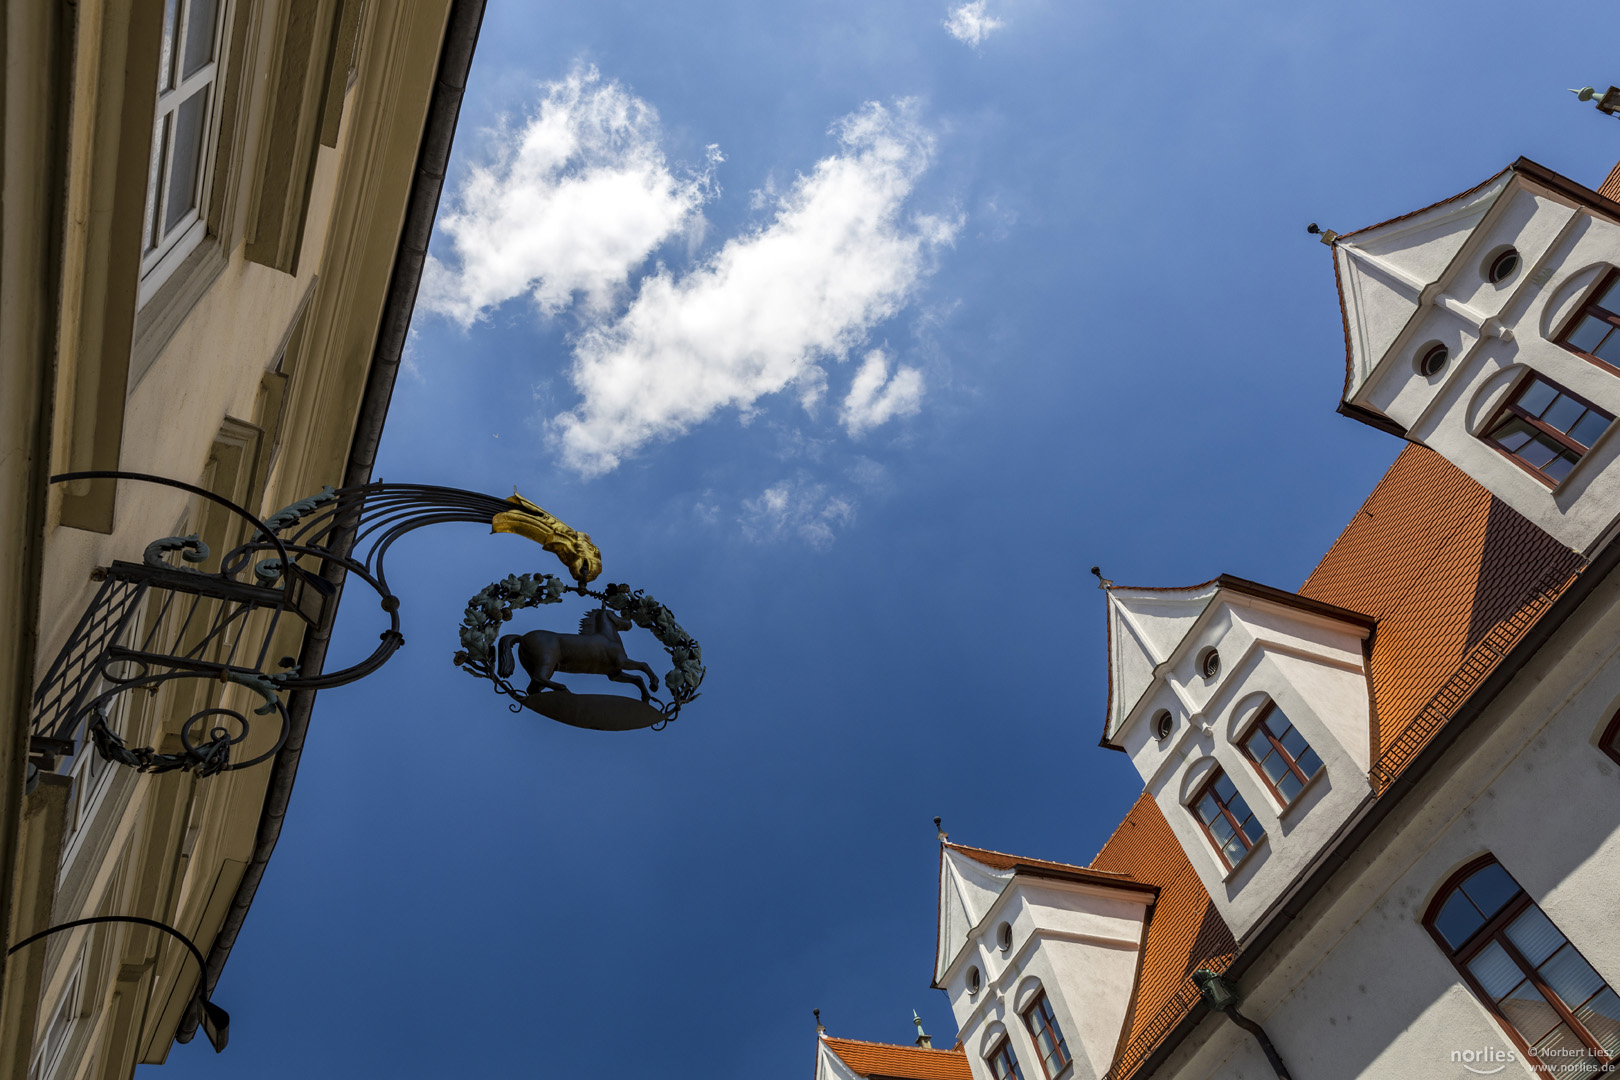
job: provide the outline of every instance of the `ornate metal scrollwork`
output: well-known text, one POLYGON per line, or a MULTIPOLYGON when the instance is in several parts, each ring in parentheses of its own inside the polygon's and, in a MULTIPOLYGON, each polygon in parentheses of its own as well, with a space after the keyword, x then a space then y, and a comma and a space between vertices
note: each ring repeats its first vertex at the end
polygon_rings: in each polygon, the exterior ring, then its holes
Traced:
MULTIPOLYGON (((193 485, 150 474, 99 471, 57 475, 52 482, 107 479, 165 486, 223 506, 241 522, 246 540, 224 551, 212 570, 210 546, 197 535, 164 538, 147 545, 140 563, 115 562, 97 572, 103 585, 34 695, 33 752, 46 769, 90 740, 102 757, 144 771, 194 770, 201 776, 253 766, 277 753, 291 726, 283 694, 346 685, 378 670, 404 643, 398 599, 389 587, 385 557, 399 538, 428 525, 467 522, 531 539, 561 559, 575 581, 570 587, 551 575, 525 575, 497 597, 487 589, 481 596, 509 619, 513 601, 553 602, 567 591, 590 596, 658 636, 676 662, 666 679, 670 700, 647 707, 660 727, 693 698, 702 674, 697 646, 655 601, 620 585, 599 593, 586 587, 601 572, 601 555, 587 534, 576 531, 516 493, 510 499, 444 487, 379 482, 342 489, 327 488, 261 519, 237 504, 193 485), (280 716, 280 730, 273 746, 239 762, 231 760, 249 736, 251 722, 244 712, 222 707, 203 709, 181 725, 179 751, 133 748, 112 729, 110 702, 137 689, 154 692, 173 679, 202 677, 247 686, 265 699, 254 714, 280 716), (322 622, 344 582, 356 580, 372 589, 387 620, 372 654, 342 669, 306 674, 288 657, 270 665, 280 621, 290 616, 312 626, 322 622)), ((469 670, 494 679, 497 689, 521 703, 527 696, 499 677, 492 653, 472 647, 463 628, 469 670)))

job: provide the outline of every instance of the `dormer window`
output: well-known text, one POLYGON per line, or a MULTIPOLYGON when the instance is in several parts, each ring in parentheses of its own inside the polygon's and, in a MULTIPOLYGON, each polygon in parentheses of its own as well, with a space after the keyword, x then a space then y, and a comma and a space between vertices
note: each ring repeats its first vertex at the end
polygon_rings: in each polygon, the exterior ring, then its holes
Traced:
POLYGON ((1043 990, 1023 1013, 1023 1019, 1037 1049, 1046 1079, 1052 1080, 1069 1064, 1070 1057, 1066 1044, 1047 996, 1043 990))
POLYGON ((1284 714, 1273 704, 1268 704, 1243 743, 1245 753, 1254 763, 1278 799, 1285 805, 1291 803, 1308 782, 1323 768, 1322 760, 1284 714))
POLYGON ((1615 418, 1589 402, 1538 375, 1531 375, 1512 396, 1487 431, 1486 441, 1501 450, 1532 474, 1552 486, 1561 482, 1608 428, 1615 418))
POLYGON ((1192 800, 1191 808, 1228 868, 1236 867, 1265 833, 1246 802, 1224 771, 1217 769, 1192 800))
POLYGON ((994 1080, 1024 1080, 1017 1058, 1008 1039, 1004 1036, 995 1046, 988 1058, 994 1080))
POLYGON ((1570 321, 1560 342, 1567 347, 1610 368, 1620 369, 1620 271, 1612 271, 1593 294, 1593 298, 1570 321))

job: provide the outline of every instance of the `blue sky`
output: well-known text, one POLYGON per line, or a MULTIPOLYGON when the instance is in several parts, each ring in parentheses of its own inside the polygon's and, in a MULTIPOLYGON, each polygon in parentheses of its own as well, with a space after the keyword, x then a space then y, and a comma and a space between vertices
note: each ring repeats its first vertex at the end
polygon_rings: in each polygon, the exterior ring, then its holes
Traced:
MULTIPOLYGON (((1563 90, 1613 79, 1616 14, 1588 4, 1103 4, 988 0, 949 29, 951 3, 490 3, 424 289, 377 472, 383 478, 525 494, 598 540, 606 575, 653 592, 704 645, 705 695, 665 731, 604 735, 514 714, 449 662, 465 598, 505 573, 557 569, 527 541, 454 526, 415 535, 392 556, 408 645, 379 676, 321 696, 282 842, 216 995, 234 1017, 231 1048, 216 1059, 200 1041, 173 1053, 173 1075, 809 1077, 815 1006, 836 1036, 909 1042, 914 1007, 943 1046, 955 1031, 943 995, 927 989, 934 940, 935 814, 957 841, 1040 857, 1089 862, 1141 787, 1124 756, 1098 749, 1105 694, 1103 611, 1090 566, 1125 584, 1186 585, 1225 572, 1296 588, 1400 449, 1399 441, 1336 415, 1344 347, 1329 258, 1304 225, 1352 230, 1459 192, 1525 155, 1595 187, 1620 153, 1620 128, 1563 90)), ((368 651, 380 625, 364 603, 344 612, 339 655, 368 651)), ((650 636, 635 634, 628 651, 665 669, 650 636)))

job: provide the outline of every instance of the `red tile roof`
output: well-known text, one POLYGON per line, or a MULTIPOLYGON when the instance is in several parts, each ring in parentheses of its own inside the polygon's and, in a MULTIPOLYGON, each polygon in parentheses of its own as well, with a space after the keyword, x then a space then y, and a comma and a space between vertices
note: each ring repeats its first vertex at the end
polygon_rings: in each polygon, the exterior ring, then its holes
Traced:
POLYGON ((1070 879, 1089 880, 1102 885, 1122 887, 1149 883, 1137 882, 1129 871, 1112 871, 1020 856, 947 842, 943 846, 955 850, 980 863, 995 869, 1023 871, 1039 875, 1043 872, 1070 879))
POLYGON ((829 1037, 823 1039, 826 1045, 859 1076, 897 1080, 973 1080, 965 1052, 960 1049, 940 1050, 829 1037))
POLYGON ((1223 969, 1236 952, 1235 939, 1214 905, 1154 798, 1144 791, 1091 864, 1094 869, 1131 874, 1134 878, 1159 886, 1159 896, 1149 918, 1146 940, 1139 956, 1136 986, 1109 1078, 1126 1075, 1164 1035, 1185 1010, 1179 1006, 1192 971, 1203 965, 1223 969))
POLYGON ((1611 200, 1620 201, 1620 163, 1617 163, 1601 186, 1597 189, 1599 194, 1611 200))
POLYGON ((1432 450, 1412 443, 1400 455, 1300 590, 1302 595, 1365 612, 1378 620, 1369 660, 1374 704, 1372 756, 1396 773, 1410 758, 1402 738, 1436 695, 1453 686, 1460 671, 1478 668, 1466 662, 1483 645, 1512 645, 1546 605, 1546 593, 1556 596, 1585 562, 1432 450))

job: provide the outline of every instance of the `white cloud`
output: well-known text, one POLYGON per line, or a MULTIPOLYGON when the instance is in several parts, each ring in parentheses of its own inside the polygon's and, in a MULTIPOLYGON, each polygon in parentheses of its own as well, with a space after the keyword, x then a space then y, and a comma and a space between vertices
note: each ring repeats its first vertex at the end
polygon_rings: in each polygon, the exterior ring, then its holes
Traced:
POLYGON ((952 36, 963 43, 977 47, 990 32, 1003 26, 1004 22, 986 13, 987 0, 969 0, 949 10, 948 17, 943 25, 952 36))
POLYGON ((912 415, 919 411, 923 388, 922 376, 919 369, 901 366, 890 376, 888 359, 881 349, 872 349, 856 374, 843 405, 840 418, 851 437, 857 437, 897 416, 912 415))
POLYGON ((916 122, 905 102, 893 111, 873 102, 833 126, 841 146, 776 200, 774 217, 765 227, 731 240, 697 268, 680 276, 661 268, 642 280, 638 294, 620 318, 591 325, 576 340, 572 380, 584 399, 578 407, 554 418, 552 425, 566 463, 588 475, 610 471, 632 450, 655 438, 673 436, 728 406, 748 412, 758 398, 794 386, 813 404, 825 377, 818 360, 847 357, 877 323, 903 307, 935 249, 951 241, 961 223, 923 215, 901 216, 904 205, 932 156, 933 138, 916 122))
POLYGON ((577 293, 597 311, 606 307, 634 270, 662 243, 683 231, 700 237, 704 222, 699 209, 711 191, 711 171, 723 158, 716 146, 707 147, 707 172, 681 177, 672 172, 659 145, 661 134, 657 111, 614 81, 604 81, 595 67, 581 67, 559 81, 545 83, 538 109, 514 130, 505 125, 495 134, 493 161, 474 168, 437 224, 440 235, 450 242, 460 266, 455 270, 429 256, 422 280, 421 304, 467 326, 493 307, 528 292, 543 313, 552 316, 568 307, 577 293))
POLYGON ((849 524, 854 519, 855 503, 846 496, 829 492, 825 485, 801 480, 784 480, 767 488, 755 499, 744 500, 740 520, 745 536, 754 541, 776 540, 788 535, 795 535, 817 548, 825 548, 835 540, 835 528, 849 524))

